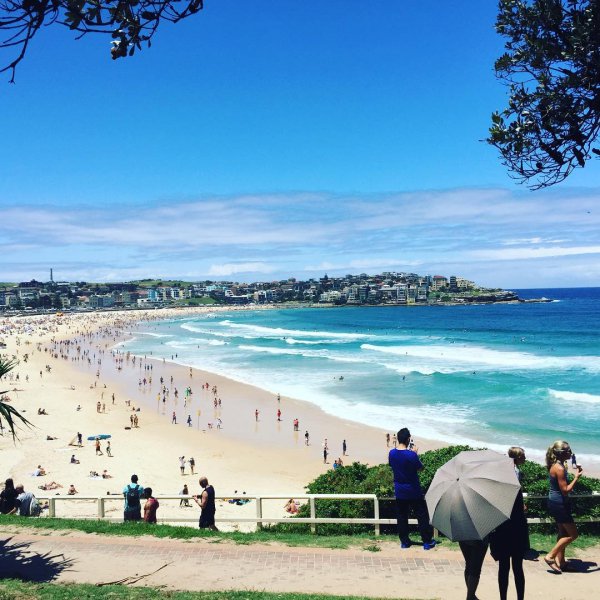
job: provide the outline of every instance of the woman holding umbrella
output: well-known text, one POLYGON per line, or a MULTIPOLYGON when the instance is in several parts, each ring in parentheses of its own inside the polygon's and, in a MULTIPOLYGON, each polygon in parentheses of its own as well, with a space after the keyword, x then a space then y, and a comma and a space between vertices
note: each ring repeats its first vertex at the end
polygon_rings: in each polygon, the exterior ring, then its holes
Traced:
POLYGON ((477 600, 476 592, 479 582, 481 570, 488 547, 489 534, 510 518, 520 487, 519 483, 515 474, 513 461, 508 458, 490 450, 463 451, 438 469, 432 481, 425 497, 432 520, 432 525, 454 541, 458 541, 465 560, 465 581, 467 588, 467 600, 477 600))
POLYGON ((568 483, 566 462, 571 458, 572 452, 568 443, 564 441, 557 441, 548 448, 546 455, 546 464, 548 469, 550 489, 548 499, 548 510, 557 523, 559 538, 555 546, 544 559, 547 565, 556 573, 570 570, 569 565, 565 560, 565 548, 579 536, 572 516, 569 495, 582 473, 582 467, 578 465, 572 481, 568 483))

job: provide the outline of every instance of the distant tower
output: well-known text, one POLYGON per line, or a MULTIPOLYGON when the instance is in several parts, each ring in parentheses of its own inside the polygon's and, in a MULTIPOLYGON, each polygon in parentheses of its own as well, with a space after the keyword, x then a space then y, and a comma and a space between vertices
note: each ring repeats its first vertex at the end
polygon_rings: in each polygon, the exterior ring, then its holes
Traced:
POLYGON ((53 270, 51 267, 50 272, 50 282, 53 283, 53 270))

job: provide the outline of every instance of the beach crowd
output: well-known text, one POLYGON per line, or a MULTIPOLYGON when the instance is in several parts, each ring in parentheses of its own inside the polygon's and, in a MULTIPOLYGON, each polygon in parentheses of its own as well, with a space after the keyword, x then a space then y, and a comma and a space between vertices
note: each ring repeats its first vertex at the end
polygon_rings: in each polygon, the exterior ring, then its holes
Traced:
MULTIPOLYGON (((92 316, 88 321, 78 320, 68 327, 70 336, 58 336, 58 326, 47 319, 0 322, 0 333, 13 336, 15 351, 12 358, 17 366, 6 378, 14 391, 34 377, 40 380, 53 377, 53 363, 70 363, 89 375, 88 385, 97 398, 94 412, 98 419, 114 410, 126 414, 122 429, 134 432, 147 424, 141 413, 154 403, 157 413, 178 431, 196 428, 206 433, 225 429, 223 410, 230 398, 217 384, 194 379, 195 371, 189 367, 169 376, 158 369, 166 360, 150 356, 141 357, 122 351, 118 344, 136 324, 116 316, 99 327, 92 316), (108 366, 112 373, 133 373, 137 387, 137 400, 128 395, 122 399, 103 379, 108 366), (34 373, 25 367, 34 355, 43 356, 44 368, 34 373), (36 329, 44 333, 46 341, 29 342, 29 336, 36 329), (206 412, 213 414, 207 421, 206 412)), ((504 458, 511 461, 513 480, 507 483, 512 495, 504 519, 487 532, 472 528, 473 534, 456 537, 465 560, 464 575, 468 600, 475 600, 483 563, 489 549, 498 566, 498 583, 501 600, 506 599, 511 568, 518 600, 525 598, 523 562, 531 553, 520 469, 526 458, 523 448, 513 446, 504 458)), ((434 527, 446 534, 436 523, 420 484, 419 472, 424 468, 409 429, 403 428, 394 434, 385 433, 388 462, 393 474, 398 533, 401 550, 415 545, 409 534, 408 519, 411 513, 416 516, 423 550, 431 550, 440 542, 433 537, 434 527)), ((558 530, 557 544, 543 557, 544 564, 556 575, 573 569, 564 552, 578 536, 569 496, 583 472, 566 441, 557 441, 548 448, 546 455, 549 491, 547 504, 558 530)), ((91 480, 107 480, 113 478, 104 464, 90 462, 97 456, 103 461, 128 450, 117 445, 114 449, 111 433, 95 434, 87 437, 94 449, 94 456, 82 454, 83 434, 77 420, 87 407, 84 402, 79 402, 70 418, 76 432, 68 443, 69 466, 89 470, 91 480)), ((120 492, 111 493, 123 497, 123 520, 157 524, 160 505, 152 488, 141 485, 137 474, 133 474, 120 492)), ((0 513, 27 517, 39 515, 44 507, 25 485, 8 477, 0 494, 0 513)), ((216 530, 216 491, 203 474, 199 479, 200 493, 190 495, 187 483, 181 490, 180 507, 189 506, 188 497, 200 508, 199 528, 216 530)), ((328 437, 316 436, 323 442, 314 449, 322 453, 323 469, 343 470, 349 446, 347 437, 339 437, 335 445, 340 452, 329 468, 331 451, 328 437)), ((301 434, 299 417, 294 416, 288 433, 301 447, 311 447, 311 437, 304 418, 301 434)), ((177 453, 173 455, 173 471, 178 464, 180 476, 196 475, 197 463, 193 456, 177 453)), ((246 404, 244 427, 259 428, 266 409, 246 404)), ((285 401, 277 394, 268 420, 278 429, 284 420, 285 401)), ((285 514, 295 515, 300 504, 291 497, 280 510, 285 514)), ((52 470, 39 464, 29 473, 33 477, 46 477, 52 470)), ((45 491, 63 489, 63 484, 53 480, 36 487, 45 491)), ((249 501, 236 491, 229 503, 242 505, 249 501)), ((49 418, 49 408, 40 405, 36 414, 43 419, 49 418)), ((67 495, 78 495, 77 487, 72 483, 67 486, 67 495)), ((48 443, 57 439, 53 432, 44 431, 48 443)), ((76 385, 70 384, 68 390, 78 397, 76 385)))

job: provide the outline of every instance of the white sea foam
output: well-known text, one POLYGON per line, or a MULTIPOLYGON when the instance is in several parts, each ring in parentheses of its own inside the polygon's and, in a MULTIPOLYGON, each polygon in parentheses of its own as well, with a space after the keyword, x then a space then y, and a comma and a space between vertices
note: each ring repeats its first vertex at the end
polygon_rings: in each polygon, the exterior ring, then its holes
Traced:
POLYGON ((442 371, 433 369, 429 367, 424 366, 415 364, 407 365, 402 365, 387 363, 381 363, 384 368, 394 371, 399 374, 404 375, 412 373, 417 373, 423 375, 432 375, 438 372, 442 372, 442 371))
POLYGON ((195 339, 172 341, 168 342, 164 345, 175 348, 188 349, 191 347, 200 345, 221 346, 227 345, 229 343, 222 340, 217 339, 197 338, 193 338, 195 339))
POLYGON ((319 340, 299 340, 294 338, 288 337, 282 338, 286 343, 290 345, 294 345, 298 344, 301 345, 314 345, 335 344, 346 343, 346 340, 323 339, 319 340))
POLYGON ((547 391, 551 397, 560 400, 571 402, 581 402, 591 404, 600 404, 600 395, 596 395, 592 394, 575 392, 554 390, 555 389, 548 388, 547 391))
POLYGON ((494 350, 485 347, 453 344, 445 346, 441 345, 422 345, 382 346, 370 344, 362 344, 361 349, 374 352, 404 357, 408 360, 415 358, 432 360, 434 368, 441 371, 438 366, 445 366, 448 372, 478 368, 492 368, 500 370, 547 369, 586 369, 592 371, 600 371, 600 358, 590 356, 553 356, 545 357, 523 352, 494 350))
POLYGON ((208 329, 189 324, 185 324, 181 325, 181 328, 195 333, 199 333, 207 335, 211 335, 216 337, 229 338, 254 339, 258 339, 264 336, 256 335, 244 335, 230 331, 217 331, 213 329, 208 329))
MULTIPOLYGON (((135 335, 143 335, 158 338, 164 338, 175 337, 171 334, 160 334, 152 332, 141 331, 137 331, 136 330, 135 335)), ((135 332, 129 332, 132 334, 135 332)))
POLYGON ((273 355, 288 355, 323 359, 342 363, 367 364, 372 361, 367 361, 363 358, 356 356, 352 356, 348 354, 334 354, 326 349, 311 350, 307 349, 279 348, 267 346, 240 345, 238 349, 260 353, 265 353, 273 355))
POLYGON ((290 336, 316 338, 314 337, 325 338, 341 339, 348 340, 367 339, 373 337, 368 334, 332 332, 324 331, 295 330, 280 328, 274 328, 255 325, 236 323, 229 320, 225 320, 218 323, 233 329, 241 329, 259 334, 263 337, 273 337, 280 338, 290 336))
POLYGON ((276 355, 291 355, 309 357, 320 357, 322 358, 327 357, 328 350, 310 350, 286 348, 278 348, 270 346, 261 346, 245 345, 241 344, 238 349, 254 352, 276 355))

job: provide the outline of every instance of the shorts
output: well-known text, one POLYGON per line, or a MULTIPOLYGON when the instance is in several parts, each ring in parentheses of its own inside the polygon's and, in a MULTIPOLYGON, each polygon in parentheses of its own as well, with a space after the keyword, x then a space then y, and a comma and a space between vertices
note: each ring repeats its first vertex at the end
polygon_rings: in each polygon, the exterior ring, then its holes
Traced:
POLYGON ((199 528, 209 528, 215 526, 215 512, 210 512, 202 511, 199 520, 199 528))
POLYGON ((141 514, 141 507, 137 509, 128 510, 124 511, 124 521, 139 521, 142 519, 141 514))
POLYGON ((571 512, 571 506, 570 502, 566 501, 558 501, 548 500, 547 504, 550 515, 555 519, 556 523, 561 524, 566 524, 575 523, 571 512))

